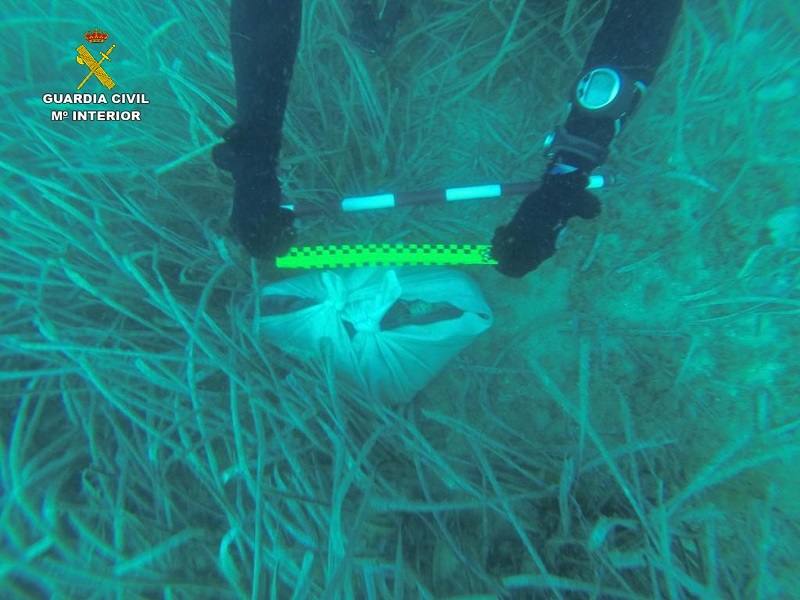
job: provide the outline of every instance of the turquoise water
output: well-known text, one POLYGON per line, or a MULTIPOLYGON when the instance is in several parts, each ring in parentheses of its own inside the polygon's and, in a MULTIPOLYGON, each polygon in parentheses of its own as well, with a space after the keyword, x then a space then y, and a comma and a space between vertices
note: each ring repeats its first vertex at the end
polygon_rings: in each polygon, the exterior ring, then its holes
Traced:
MULTIPOLYGON (((213 165, 210 151, 236 115, 226 3, 179 4, 72 2, 3 2, 2 79, 4 122, 0 139, 0 598, 516 598, 792 598, 798 582, 798 339, 800 227, 797 169, 798 10, 791 3, 714 0, 686 3, 667 58, 640 108, 614 143, 605 170, 617 182, 596 192, 604 210, 594 221, 570 220, 554 256, 522 280, 507 279, 487 265, 456 268, 474 282, 493 315, 492 327, 464 343, 409 403, 391 404, 342 373, 335 345, 322 341, 305 355, 287 351, 287 338, 260 329, 262 287, 298 275, 249 258, 229 230, 232 179, 213 165), (75 59, 82 44, 113 82, 111 89, 75 59), (109 36, 95 43, 84 37, 94 29, 109 36)), ((323 211, 299 219, 297 244, 486 244, 520 201, 512 197, 342 215, 329 207, 342 197, 538 180, 546 164, 540 141, 565 115, 564 101, 604 13, 602 2, 411 3, 393 27, 365 25, 353 16, 355 2, 305 2, 301 41, 285 118, 279 176, 288 200, 323 211)), ((438 297, 409 299, 394 313, 420 327, 464 316, 438 297)), ((380 348, 385 363, 432 363, 433 338, 429 346, 380 348)), ((353 323, 338 330, 361 350, 376 350, 353 323)), ((373 291, 354 300, 375 301, 373 291)))

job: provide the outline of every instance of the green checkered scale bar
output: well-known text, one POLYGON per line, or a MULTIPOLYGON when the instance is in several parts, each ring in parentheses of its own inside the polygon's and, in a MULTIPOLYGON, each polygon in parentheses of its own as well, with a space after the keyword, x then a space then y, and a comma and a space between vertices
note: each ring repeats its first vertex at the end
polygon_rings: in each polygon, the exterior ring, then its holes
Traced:
POLYGON ((368 244, 292 247, 287 254, 276 258, 276 267, 290 269, 345 268, 371 266, 433 266, 456 265, 485 265, 498 264, 490 255, 491 245, 455 244, 398 244, 368 244))

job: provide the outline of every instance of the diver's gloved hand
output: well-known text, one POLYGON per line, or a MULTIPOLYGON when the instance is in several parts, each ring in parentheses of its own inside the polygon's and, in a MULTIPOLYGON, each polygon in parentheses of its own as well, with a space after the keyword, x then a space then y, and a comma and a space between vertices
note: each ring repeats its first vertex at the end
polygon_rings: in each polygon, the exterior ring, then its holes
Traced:
POLYGON ((280 207, 281 197, 280 185, 274 173, 267 173, 241 175, 235 179, 233 207, 231 215, 231 224, 235 234, 248 252, 256 258, 272 258, 287 251, 296 237, 292 224, 294 216, 292 211, 280 207))
POLYGON ((253 129, 236 123, 224 135, 225 141, 213 148, 212 159, 218 167, 231 172, 234 179, 234 195, 231 222, 234 233, 250 254, 258 258, 270 258, 287 251, 296 236, 292 226, 294 217, 292 211, 280 208, 282 197, 280 186, 275 171, 275 163, 264 149, 265 145, 262 140, 252 134, 253 129))
POLYGON ((538 267, 542 262, 554 254, 557 237, 571 217, 577 216, 588 219, 596 217, 600 212, 600 204, 596 197, 586 190, 588 179, 587 174, 577 171, 560 174, 547 173, 538 189, 527 196, 510 223, 496 229, 492 242, 492 255, 498 262, 497 269, 507 276, 519 278, 538 267))

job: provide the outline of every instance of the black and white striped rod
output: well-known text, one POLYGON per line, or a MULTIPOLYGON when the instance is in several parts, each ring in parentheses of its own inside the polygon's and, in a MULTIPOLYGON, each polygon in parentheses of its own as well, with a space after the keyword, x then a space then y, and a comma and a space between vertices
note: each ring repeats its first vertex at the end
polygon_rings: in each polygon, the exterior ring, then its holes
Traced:
MULTIPOLYGON (((343 212, 358 212, 382 209, 463 201, 470 200, 491 199, 510 196, 527 195, 540 187, 541 181, 493 184, 447 188, 427 191, 385 193, 363 196, 345 197, 339 203, 339 209, 343 212)), ((589 177, 587 189, 599 189, 613 184, 613 178, 607 174, 594 174, 589 177)), ((281 206, 293 211, 299 216, 323 213, 323 208, 316 206, 305 206, 288 203, 281 206)))

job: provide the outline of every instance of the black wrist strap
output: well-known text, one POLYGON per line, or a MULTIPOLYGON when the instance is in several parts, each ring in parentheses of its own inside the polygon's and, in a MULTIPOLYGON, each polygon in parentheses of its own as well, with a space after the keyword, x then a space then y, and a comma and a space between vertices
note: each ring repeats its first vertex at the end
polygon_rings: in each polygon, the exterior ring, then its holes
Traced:
POLYGON ((557 162, 569 164, 587 173, 607 160, 609 152, 608 147, 594 142, 583 137, 569 133, 564 126, 560 126, 555 130, 546 153, 557 162))

